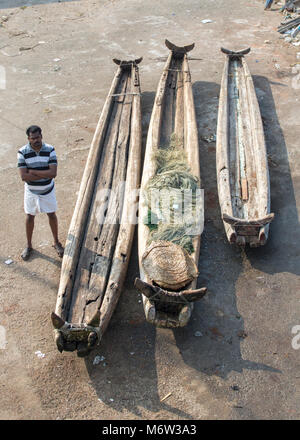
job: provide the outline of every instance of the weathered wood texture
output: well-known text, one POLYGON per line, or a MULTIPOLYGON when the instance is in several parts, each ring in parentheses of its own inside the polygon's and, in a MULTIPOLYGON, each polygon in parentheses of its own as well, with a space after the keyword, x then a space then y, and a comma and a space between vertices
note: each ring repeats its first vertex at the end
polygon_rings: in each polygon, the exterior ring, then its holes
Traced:
POLYGON ((229 242, 236 242, 242 245, 248 243, 252 246, 264 245, 267 239, 269 224, 273 216, 268 217, 269 221, 262 224, 262 220, 270 213, 270 187, 266 149, 262 123, 252 78, 243 56, 250 51, 233 52, 222 49, 222 51, 228 54, 224 67, 220 93, 217 133, 216 160, 219 200, 225 228, 229 242), (242 223, 228 221, 229 217, 243 219, 242 223))
MULTIPOLYGON (((198 138, 190 72, 187 57, 187 52, 192 49, 194 45, 179 48, 166 40, 167 47, 171 50, 166 62, 162 75, 159 82, 149 125, 142 178, 139 211, 138 243, 140 274, 141 281, 153 285, 152 281, 147 277, 142 264, 142 257, 146 249, 149 236, 149 229, 144 223, 148 210, 144 191, 149 179, 155 175, 156 167, 154 155, 158 148, 169 144, 171 134, 175 133, 177 138, 181 140, 193 175, 199 178, 199 186, 201 187, 198 138)), ((153 301, 143 294, 144 309, 147 320, 157 326, 168 327, 177 327, 186 325, 193 309, 193 302, 184 305, 175 301, 169 301, 172 295, 163 294, 162 288, 158 301, 153 301)), ((201 235, 197 234, 193 240, 194 250, 192 257, 197 266, 199 256, 201 235)), ((198 279, 196 279, 186 286, 186 290, 194 290, 198 279)))
POLYGON ((125 62, 114 60, 119 66, 100 117, 88 157, 68 235, 63 261, 55 314, 74 326, 72 338, 76 341, 79 327, 93 326, 103 334, 107 326, 120 295, 128 264, 136 221, 137 201, 137 191, 140 175, 141 145, 141 118, 139 74, 137 64, 140 59, 135 62, 125 62))

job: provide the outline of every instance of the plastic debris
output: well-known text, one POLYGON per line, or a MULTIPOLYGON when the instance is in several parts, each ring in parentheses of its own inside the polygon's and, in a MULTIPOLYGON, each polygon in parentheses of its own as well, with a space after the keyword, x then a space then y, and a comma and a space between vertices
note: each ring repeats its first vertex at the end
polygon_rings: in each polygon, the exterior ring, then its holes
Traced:
POLYGON ((39 245, 38 247, 42 247, 50 245, 49 241, 42 241, 39 245))
POLYGON ((5 264, 9 265, 13 263, 13 260, 11 259, 9 259, 5 261, 5 264))
POLYGON ((210 143, 212 142, 216 142, 216 134, 210 134, 212 135, 204 136, 201 138, 206 142, 210 143))
POLYGON ((284 23, 280 26, 277 28, 278 32, 283 34, 284 33, 288 33, 286 32, 290 31, 296 27, 300 24, 300 17, 294 19, 287 21, 289 22, 284 23))
POLYGON ((39 350, 34 353, 38 356, 36 357, 42 358, 46 357, 45 356, 44 352, 43 354, 40 350, 39 350))
POLYGON ((280 64, 277 63, 274 65, 277 70, 281 69, 280 68, 280 64))
POLYGON ((162 402, 172 395, 171 391, 170 393, 169 393, 164 397, 159 401, 162 402))
POLYGON ((292 38, 295 38, 298 34, 300 31, 300 25, 294 29, 291 35, 292 38))
POLYGON ((200 331, 196 331, 194 334, 194 336, 198 337, 202 337, 203 335, 200 331))
POLYGON ((114 399, 110 398, 109 400, 112 402, 114 402, 114 399))
POLYGON ((200 21, 205 24, 207 23, 211 23, 214 21, 209 19, 205 19, 200 21))
POLYGON ((97 355, 94 359, 93 361, 93 365, 98 365, 99 363, 104 361, 106 359, 104 358, 106 357, 102 356, 97 355))

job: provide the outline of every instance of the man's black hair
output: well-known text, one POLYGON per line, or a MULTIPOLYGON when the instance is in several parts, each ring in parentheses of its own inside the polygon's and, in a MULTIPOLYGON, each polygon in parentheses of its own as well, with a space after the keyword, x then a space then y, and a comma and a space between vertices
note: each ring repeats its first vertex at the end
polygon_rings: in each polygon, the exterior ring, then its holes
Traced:
POLYGON ((37 133, 41 134, 42 132, 42 131, 40 127, 35 125, 31 125, 33 126, 28 127, 26 131, 27 136, 29 136, 31 134, 39 132, 37 133))

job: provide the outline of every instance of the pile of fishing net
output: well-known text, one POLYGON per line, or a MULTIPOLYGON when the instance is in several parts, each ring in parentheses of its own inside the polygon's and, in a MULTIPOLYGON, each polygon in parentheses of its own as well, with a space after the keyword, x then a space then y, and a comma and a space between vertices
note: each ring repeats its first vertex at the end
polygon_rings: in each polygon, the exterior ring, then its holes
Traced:
POLYGON ((192 175, 188 164, 186 155, 183 149, 182 143, 178 141, 175 135, 171 135, 169 146, 158 148, 154 158, 156 165, 156 173, 149 181, 145 189, 145 198, 148 208, 148 214, 144 222, 150 229, 149 245, 152 241, 168 241, 176 244, 187 250, 189 254, 193 253, 193 238, 198 232, 200 219, 197 210, 201 209, 201 204, 198 178, 192 175))

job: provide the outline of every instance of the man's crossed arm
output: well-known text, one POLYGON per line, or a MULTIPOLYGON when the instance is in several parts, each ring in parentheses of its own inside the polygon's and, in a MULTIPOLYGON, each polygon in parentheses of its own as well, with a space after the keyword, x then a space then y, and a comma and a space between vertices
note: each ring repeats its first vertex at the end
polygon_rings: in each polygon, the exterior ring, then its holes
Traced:
POLYGON ((57 166, 55 165, 49 165, 49 169, 45 170, 37 170, 25 168, 20 168, 20 173, 22 181, 26 182, 39 180, 45 178, 55 178, 57 174, 57 166))

